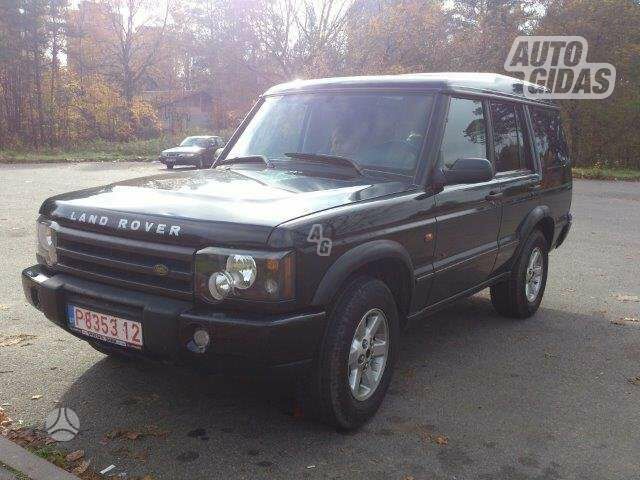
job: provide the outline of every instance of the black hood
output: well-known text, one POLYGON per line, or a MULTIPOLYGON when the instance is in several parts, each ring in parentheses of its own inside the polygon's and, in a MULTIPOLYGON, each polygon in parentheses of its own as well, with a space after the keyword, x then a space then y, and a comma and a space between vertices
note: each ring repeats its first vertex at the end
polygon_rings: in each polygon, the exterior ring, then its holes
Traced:
POLYGON ((287 221, 323 210, 406 190, 407 183, 385 180, 375 180, 365 176, 352 179, 342 179, 306 176, 296 172, 272 169, 242 169, 218 168, 209 170, 174 173, 134 179, 96 188, 73 192, 50 198, 42 205, 40 213, 63 224, 134 238, 163 242, 198 245, 215 243, 220 245, 265 244, 273 228, 287 221))

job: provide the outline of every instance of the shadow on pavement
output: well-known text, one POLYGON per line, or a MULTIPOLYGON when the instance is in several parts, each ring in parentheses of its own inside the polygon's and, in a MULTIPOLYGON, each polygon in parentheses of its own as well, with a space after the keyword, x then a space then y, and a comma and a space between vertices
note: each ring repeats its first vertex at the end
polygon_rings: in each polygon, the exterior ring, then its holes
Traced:
MULTIPOLYGON (((169 366, 103 359, 92 366, 68 389, 61 402, 77 411, 82 423, 82 433, 70 446, 84 449, 101 464, 113 463, 132 474, 154 473, 158 478, 261 477, 278 478, 323 477, 378 478, 449 478, 453 475, 475 478, 557 479, 564 476, 590 478, 610 473, 607 461, 594 466, 593 451, 606 452, 621 434, 614 411, 639 397, 629 395, 620 368, 634 365, 633 348, 640 350, 637 334, 631 342, 602 318, 571 314, 542 308, 532 320, 516 321, 498 317, 485 296, 468 299, 405 331, 402 350, 390 391, 378 415, 360 431, 346 435, 317 424, 296 418, 287 412, 293 381, 269 378, 229 378, 199 374, 169 366), (144 437, 134 440, 104 438, 115 429, 140 431, 152 425, 169 433, 166 437, 144 437), (617 369, 616 376, 605 381, 598 374, 617 369), (438 445, 434 440, 439 434, 448 438, 448 445, 438 445)), ((629 435, 639 436, 629 425, 629 435)))

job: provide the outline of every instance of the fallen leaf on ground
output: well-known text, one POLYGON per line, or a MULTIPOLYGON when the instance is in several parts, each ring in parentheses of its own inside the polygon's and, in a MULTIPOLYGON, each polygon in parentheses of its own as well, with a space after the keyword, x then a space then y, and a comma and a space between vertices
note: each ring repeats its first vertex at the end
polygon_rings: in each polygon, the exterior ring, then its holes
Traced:
POLYGON ((72 452, 67 455, 66 456, 66 460, 69 462, 74 462, 82 458, 85 454, 84 450, 77 450, 73 452, 72 452))
POLYGON ((0 347, 5 347, 17 345, 27 342, 29 340, 37 337, 34 335, 23 334, 14 335, 6 336, 0 335, 0 347))
POLYGON ((630 317, 623 317, 619 319, 610 321, 612 324, 620 326, 631 325, 640 325, 640 318, 630 317))
POLYGON ((640 296, 621 294, 617 294, 615 295, 614 295, 619 301, 624 302, 640 302, 640 296))
POLYGON ((118 438, 124 438, 133 441, 143 437, 151 436, 161 438, 168 436, 168 432, 160 429, 157 427, 152 425, 144 429, 138 430, 130 430, 120 429, 114 430, 106 434, 106 439, 111 440, 118 438))
POLYGON ((436 436, 432 436, 432 441, 440 446, 447 445, 449 440, 448 439, 446 436, 442 435, 434 435, 436 436))
POLYGON ((18 428, 11 428, 6 434, 6 438, 23 447, 37 448, 56 442, 52 439, 51 439, 45 431, 39 430, 29 427, 22 427, 18 428))
POLYGON ((4 435, 6 434, 6 430, 10 427, 13 422, 12 420, 6 413, 2 407, 0 407, 0 435, 4 435))
POLYGON ((640 376, 636 376, 638 377, 628 379, 628 382, 636 386, 640 386, 640 376))
POLYGON ((33 395, 31 398, 31 400, 37 400, 41 398, 42 398, 43 395, 33 395))
POLYGON ((72 474, 73 473, 77 475, 80 475, 86 472, 90 464, 90 461, 82 461, 79 465, 72 470, 72 474))
POLYGON ((133 403, 140 403, 147 404, 145 403, 156 401, 160 399, 160 395, 153 393, 152 394, 140 395, 135 395, 131 397, 130 401, 133 403))
POLYGON ((7 310, 10 308, 7 305, 1 304, 0 305, 0 310, 7 310))
POLYGON ((149 451, 147 450, 141 450, 143 451, 135 452, 131 453, 131 458, 142 462, 146 462, 148 460, 149 456, 149 451))

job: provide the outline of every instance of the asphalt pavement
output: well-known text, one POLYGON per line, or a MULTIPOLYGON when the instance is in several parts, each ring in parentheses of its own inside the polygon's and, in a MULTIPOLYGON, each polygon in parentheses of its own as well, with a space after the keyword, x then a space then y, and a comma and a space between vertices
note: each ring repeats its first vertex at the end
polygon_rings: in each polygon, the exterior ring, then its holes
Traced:
POLYGON ((73 408, 80 418, 81 432, 73 441, 59 445, 68 450, 83 448, 96 471, 115 464, 111 473, 171 480, 221 478, 477 479, 481 480, 640 479, 640 379, 640 334, 640 281, 640 183, 576 181, 574 185, 574 226, 565 245, 551 254, 549 279, 542 307, 534 318, 524 321, 504 320, 493 311, 486 291, 463 301, 406 331, 396 373, 387 397, 376 417, 357 433, 343 434, 291 414, 287 382, 271 379, 211 377, 163 365, 140 362, 127 363, 110 359, 45 320, 42 314, 25 303, 20 284, 20 271, 35 261, 35 221, 41 201, 54 194, 162 171, 158 164, 108 163, 100 164, 0 165, 0 403, 14 422, 41 426, 47 414, 58 405, 73 408), (131 440, 116 431, 150 433, 131 440))

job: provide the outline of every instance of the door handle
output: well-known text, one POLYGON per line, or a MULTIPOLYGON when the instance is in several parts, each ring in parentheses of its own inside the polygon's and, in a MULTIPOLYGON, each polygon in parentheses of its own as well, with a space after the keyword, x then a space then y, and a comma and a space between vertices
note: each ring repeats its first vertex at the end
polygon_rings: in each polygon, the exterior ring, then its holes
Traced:
POLYGON ((490 202, 500 200, 504 195, 504 193, 502 192, 491 191, 488 195, 485 196, 485 200, 490 202))

